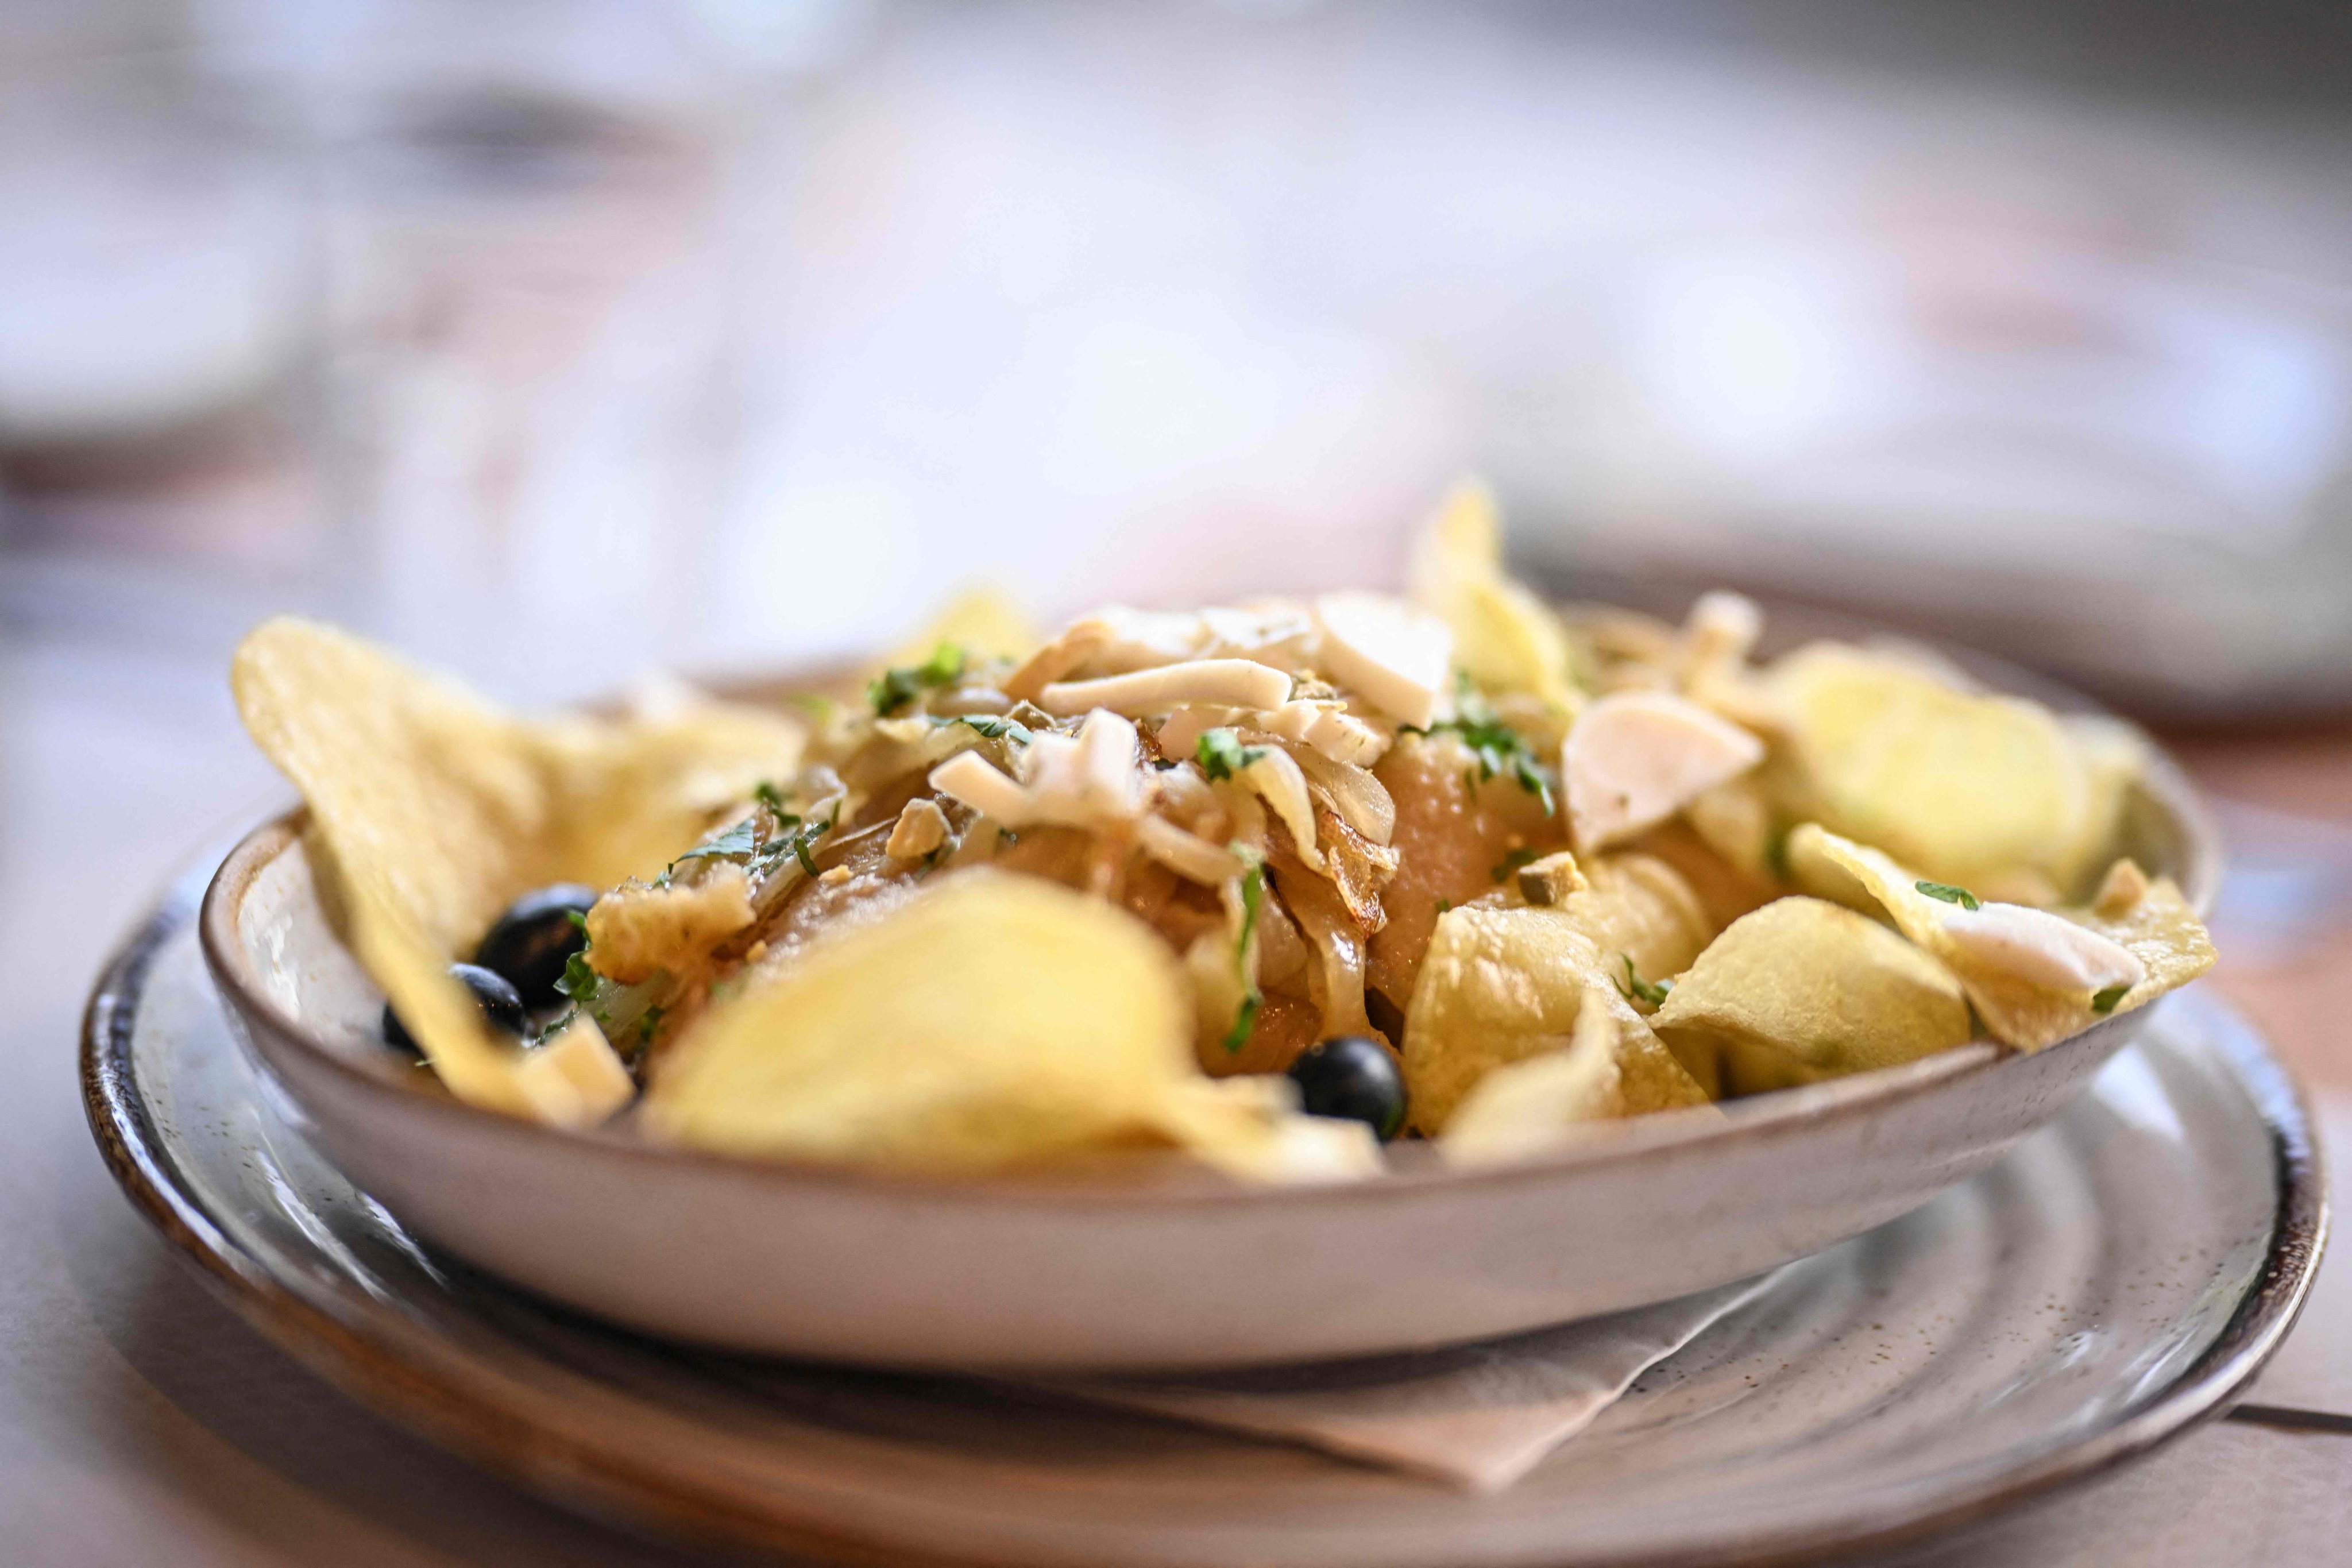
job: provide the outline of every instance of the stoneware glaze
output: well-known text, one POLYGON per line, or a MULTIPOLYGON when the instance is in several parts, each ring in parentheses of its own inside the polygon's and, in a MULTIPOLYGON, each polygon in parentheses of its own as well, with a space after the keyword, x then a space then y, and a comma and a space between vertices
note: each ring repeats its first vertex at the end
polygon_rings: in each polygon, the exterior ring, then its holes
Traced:
MULTIPOLYGON (((531 1488, 607 1518, 693 1540, 869 1563, 1175 1568, 1249 1563, 1267 1568, 1581 1568, 1773 1563, 1921 1536, 2099 1471, 2225 1409, 2290 1328, 2325 1241, 2324 1186, 2305 1109, 2257 1037, 2206 995, 2179 996, 2053 1121, 1990 1168, 1903 1217, 1793 1265, 1507 1491, 1486 1498, 1287 1447, 1072 1403, 1034 1386, 691 1352, 602 1325, 505 1287, 422 1242, 320 1155, 233 1039, 194 940, 190 887, 141 926, 100 980, 85 1027, 84 1083, 93 1131, 124 1190, 228 1302, 281 1344, 360 1398, 531 1488)), ((787 1171, 737 1178, 857 1193, 892 1225, 890 1205, 950 1203, 929 1191, 787 1171)), ((1384 1264, 1415 1295, 1428 1267, 1493 1267, 1506 1244, 1493 1230, 1434 1259, 1394 1253, 1384 1264)), ((476 1203, 568 1211, 529 1167, 507 1194, 464 1170, 436 1173, 476 1203)), ((1517 1177, 1502 1193, 1451 1189, 1466 1226, 1526 1180, 1575 1196, 1589 1172, 1563 1165, 1517 1177)), ((1112 1226, 1153 1223, 1154 1205, 1096 1195, 1052 1208, 1112 1226)), ((1027 1211, 994 1191, 956 1200, 993 1230, 1027 1211)), ((929 1304, 937 1321, 960 1315, 951 1298, 929 1304)))
MULTIPOLYGON (((1668 1113, 1598 1129, 1573 1147, 1508 1168, 1447 1170, 1424 1148, 1398 1148, 1386 1177, 1345 1186, 1241 1189, 1167 1156, 1135 1155, 1059 1174, 947 1180, 729 1158, 656 1147, 623 1125, 584 1135, 551 1130, 458 1105, 378 1037, 381 994, 329 929, 303 853, 299 812, 257 829, 227 856, 203 900, 202 947, 240 1034, 282 1089, 289 1117, 332 1161, 419 1237, 546 1296, 635 1328, 712 1345, 902 1367, 1145 1370, 1288 1361, 1433 1346, 1653 1302, 1748 1276, 1870 1230, 1979 1172, 2063 1109, 2150 1019, 2143 1008, 2030 1058, 1976 1044, 1903 1067, 1693 1113, 1668 1113)), ((2159 758, 2128 812, 2127 847, 2203 906, 2218 872, 2212 836, 2185 782, 2159 758)))

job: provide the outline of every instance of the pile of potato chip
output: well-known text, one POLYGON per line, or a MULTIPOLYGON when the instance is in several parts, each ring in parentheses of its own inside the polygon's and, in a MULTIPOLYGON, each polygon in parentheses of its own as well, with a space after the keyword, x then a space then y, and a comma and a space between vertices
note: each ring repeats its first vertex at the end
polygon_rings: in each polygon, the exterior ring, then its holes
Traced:
POLYGON ((1717 1102, 1902 1064, 1977 1039, 2037 1051, 2194 979, 2214 954, 2178 888, 2118 853, 2144 745, 2130 730, 1985 690, 1924 650, 1818 642, 1759 664, 1755 606, 1711 594, 1678 626, 1613 609, 1555 610, 1504 574, 1492 498, 1467 485, 1450 496, 1415 553, 1407 597, 1338 594, 1187 613, 1107 610, 1039 640, 1001 596, 974 596, 876 669, 867 687, 780 712, 681 695, 615 718, 518 719, 330 627, 275 620, 239 649, 233 681, 248 728, 309 804, 308 847, 339 921, 451 1093, 488 1109, 575 1127, 621 1119, 651 1138, 751 1156, 973 1173, 1117 1149, 1174 1148, 1244 1181, 1342 1180, 1382 1168, 1366 1124, 1304 1114, 1285 1069, 1319 1039, 1370 1035, 1394 1053, 1413 1131, 1459 1161, 1518 1159, 1650 1110, 1714 1117, 1717 1102), (488 1029, 446 970, 520 893, 563 879, 601 887, 571 1005, 521 1044, 488 1029))

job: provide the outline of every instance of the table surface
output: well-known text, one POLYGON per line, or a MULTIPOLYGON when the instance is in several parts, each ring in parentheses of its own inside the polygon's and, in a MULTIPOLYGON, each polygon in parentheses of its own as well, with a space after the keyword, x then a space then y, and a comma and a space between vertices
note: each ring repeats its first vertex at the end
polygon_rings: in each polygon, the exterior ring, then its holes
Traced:
MULTIPOLYGON (((12 1563, 639 1564, 685 1563, 687 1555, 600 1529, 513 1491, 357 1407, 268 1346, 211 1299, 122 1200, 100 1164, 84 1125, 73 1068, 79 1005, 106 947, 191 847, 267 811, 283 789, 237 733, 215 661, 178 653, 25 636, 0 647, 0 959, 15 1006, 5 1031, 20 1072, 0 1118, 0 1523, 12 1563)), ((2339 1264, 2253 1401, 2334 1414, 2336 1430, 2223 1420, 2100 1482, 1899 1559, 1936 1566, 2338 1562, 2352 1521, 2352 1265, 2339 1264)), ((2176 737, 2183 756, 2220 795, 2245 876, 2220 913, 2227 960, 2211 980, 2264 1025, 2326 1104, 2336 1148, 2352 1148, 2352 1047, 2332 1026, 2352 987, 2352 730, 2302 730, 2263 736, 2176 737)))

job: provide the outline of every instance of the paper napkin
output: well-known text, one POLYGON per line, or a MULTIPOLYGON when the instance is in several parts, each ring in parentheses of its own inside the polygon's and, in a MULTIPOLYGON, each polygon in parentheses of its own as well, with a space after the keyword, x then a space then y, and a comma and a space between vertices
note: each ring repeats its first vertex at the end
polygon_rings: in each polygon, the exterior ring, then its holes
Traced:
POLYGON ((1617 1401, 1643 1372, 1676 1352, 1725 1316, 1764 1293, 1775 1276, 1768 1276, 1633 1310, 1459 1347, 1306 1365, 1154 1378, 1056 1380, 1046 1387, 1089 1400, 1302 1444, 1356 1460, 1419 1474, 1483 1494, 1504 1489, 1617 1401))

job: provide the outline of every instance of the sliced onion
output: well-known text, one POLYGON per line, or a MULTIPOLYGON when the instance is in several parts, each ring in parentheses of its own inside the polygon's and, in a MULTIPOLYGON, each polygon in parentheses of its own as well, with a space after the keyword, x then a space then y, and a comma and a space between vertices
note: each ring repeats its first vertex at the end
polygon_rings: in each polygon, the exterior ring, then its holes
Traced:
POLYGON ((1286 747, 1311 787, 1340 819, 1366 841, 1384 847, 1391 842, 1395 822, 1395 805, 1385 788, 1368 769, 1332 761, 1306 744, 1286 747))
POLYGON ((1302 868, 1294 872, 1277 865, 1276 875, 1285 904, 1315 951, 1318 962, 1310 973, 1310 988, 1321 1011, 1323 1037, 1371 1032, 1364 1004, 1365 944, 1363 936, 1328 880, 1302 868))

